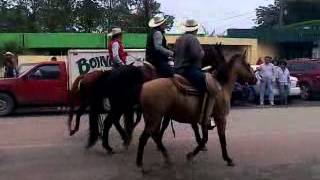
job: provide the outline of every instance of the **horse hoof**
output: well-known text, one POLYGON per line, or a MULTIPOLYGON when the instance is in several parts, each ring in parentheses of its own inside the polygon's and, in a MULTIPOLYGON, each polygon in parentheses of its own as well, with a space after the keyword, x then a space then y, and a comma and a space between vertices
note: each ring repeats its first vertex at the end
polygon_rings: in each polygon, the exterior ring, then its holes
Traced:
POLYGON ((216 126, 214 125, 215 126, 209 125, 208 124, 208 128, 207 126, 208 130, 214 130, 216 126))
POLYGON ((108 150, 108 154, 111 155, 116 154, 113 150, 108 150))
POLYGON ((73 131, 70 131, 69 135, 72 136, 77 132, 75 130, 71 130, 73 131))
POLYGON ((193 156, 194 158, 192 151, 190 154, 189 152, 186 156, 187 160, 189 161, 193 160, 193 156))
POLYGON ((97 142, 89 142, 86 146, 85 148, 88 149, 92 148, 96 143, 97 142))
POLYGON ((171 165, 172 167, 172 161, 169 159, 165 159, 165 161, 164 161, 166 165, 170 167, 171 165))
POLYGON ((234 167, 236 165, 231 161, 227 163, 227 166, 234 167))
POLYGON ((208 148, 206 147, 204 147, 200 150, 205 152, 208 151, 208 148))
POLYGON ((107 154, 113 155, 111 154, 115 154, 115 153, 111 147, 106 145, 102 144, 103 148, 109 153, 107 154))

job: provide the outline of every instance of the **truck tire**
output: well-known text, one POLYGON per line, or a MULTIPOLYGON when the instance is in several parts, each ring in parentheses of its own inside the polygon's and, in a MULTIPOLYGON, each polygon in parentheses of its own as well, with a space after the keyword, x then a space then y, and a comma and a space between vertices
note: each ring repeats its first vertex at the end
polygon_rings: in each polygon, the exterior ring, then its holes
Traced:
POLYGON ((312 96, 311 88, 308 84, 304 83, 302 84, 301 85, 301 98, 304 100, 309 100, 313 97, 312 96))
POLYGON ((9 95, 5 93, 0 93, 0 116, 3 116, 8 115, 13 112, 14 108, 14 102, 13 98, 9 95))

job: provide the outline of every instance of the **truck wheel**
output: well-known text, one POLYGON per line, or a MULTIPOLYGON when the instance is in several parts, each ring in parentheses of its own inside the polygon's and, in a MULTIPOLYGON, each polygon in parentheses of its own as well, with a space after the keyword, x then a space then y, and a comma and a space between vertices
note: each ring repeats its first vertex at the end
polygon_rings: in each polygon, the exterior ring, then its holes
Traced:
POLYGON ((310 100, 312 96, 311 91, 311 89, 309 85, 307 84, 301 84, 301 98, 304 100, 310 100))
POLYGON ((9 95, 4 93, 0 93, 0 116, 3 116, 8 115, 13 112, 14 108, 14 103, 13 98, 9 95))

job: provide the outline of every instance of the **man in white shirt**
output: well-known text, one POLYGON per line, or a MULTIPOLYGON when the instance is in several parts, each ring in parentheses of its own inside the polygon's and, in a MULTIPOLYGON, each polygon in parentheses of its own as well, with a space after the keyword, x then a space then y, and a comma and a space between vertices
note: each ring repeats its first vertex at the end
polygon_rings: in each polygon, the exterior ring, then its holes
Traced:
POLYGON ((258 69, 258 73, 260 81, 260 105, 264 105, 264 98, 266 89, 268 89, 270 106, 271 105, 274 105, 273 83, 275 80, 276 70, 275 66, 271 63, 272 59, 271 57, 267 56, 265 57, 265 61, 258 69))
POLYGON ((281 101, 282 104, 287 105, 288 101, 287 101, 288 99, 290 83, 290 73, 287 67, 287 62, 285 61, 281 61, 279 64, 280 67, 277 69, 276 80, 277 83, 279 87, 279 90, 281 101))

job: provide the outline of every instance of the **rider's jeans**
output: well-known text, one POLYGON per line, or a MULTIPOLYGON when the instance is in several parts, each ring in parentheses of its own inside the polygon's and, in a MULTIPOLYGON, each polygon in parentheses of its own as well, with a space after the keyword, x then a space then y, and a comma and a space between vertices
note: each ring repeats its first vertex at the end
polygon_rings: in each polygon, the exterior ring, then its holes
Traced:
POLYGON ((206 84, 205 77, 201 69, 194 67, 190 67, 188 68, 182 69, 178 69, 177 68, 176 73, 181 75, 187 79, 188 80, 189 80, 192 85, 202 94, 204 94, 207 90, 206 84))

